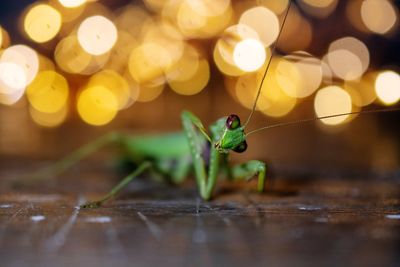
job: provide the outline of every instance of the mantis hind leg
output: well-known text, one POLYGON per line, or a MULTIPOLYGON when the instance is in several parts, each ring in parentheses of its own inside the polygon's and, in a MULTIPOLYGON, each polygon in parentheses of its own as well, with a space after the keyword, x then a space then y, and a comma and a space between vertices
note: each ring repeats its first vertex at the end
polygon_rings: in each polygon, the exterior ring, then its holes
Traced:
MULTIPOLYGON (((80 206, 82 208, 96 208, 101 206, 105 202, 112 198, 131 182, 133 180, 146 170, 153 167, 157 170, 157 161, 154 165, 147 161, 140 164, 132 173, 127 176, 121 181, 105 195, 98 200, 97 201, 89 202, 80 206)), ((190 162, 183 158, 179 159, 174 169, 169 168, 164 170, 164 175, 169 175, 174 183, 179 183, 183 181, 189 171, 190 167, 190 162)))
POLYGON ((135 178, 137 177, 147 169, 151 167, 151 163, 149 162, 142 162, 137 169, 127 176, 121 181, 108 193, 102 197, 98 200, 97 201, 89 202, 80 206, 82 208, 95 208, 100 207, 103 203, 107 201, 113 197, 125 187, 135 178))
POLYGON ((65 171, 84 158, 92 154, 105 146, 110 144, 119 142, 123 135, 115 132, 111 132, 89 143, 84 145, 65 157, 59 161, 32 174, 26 176, 17 181, 18 184, 22 185, 47 179, 52 176, 56 176, 60 174, 65 171))
POLYGON ((250 179, 256 175, 258 174, 258 180, 257 189, 259 192, 263 192, 265 188, 266 170, 266 164, 263 162, 256 160, 252 160, 245 163, 233 166, 231 171, 234 180, 241 180, 245 179, 246 180, 250 179))

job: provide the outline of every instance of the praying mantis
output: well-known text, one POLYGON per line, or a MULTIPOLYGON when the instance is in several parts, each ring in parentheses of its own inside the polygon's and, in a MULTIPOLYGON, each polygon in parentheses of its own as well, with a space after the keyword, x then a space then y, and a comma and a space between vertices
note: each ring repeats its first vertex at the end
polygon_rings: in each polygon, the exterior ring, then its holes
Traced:
MULTIPOLYGON (((80 148, 65 158, 39 173, 38 176, 57 175, 89 155, 108 145, 116 145, 122 148, 125 154, 137 167, 134 171, 121 180, 111 191, 98 200, 84 204, 81 208, 95 208, 112 198, 128 184, 147 170, 152 169, 174 184, 180 184, 188 177, 190 172, 193 171, 201 199, 208 200, 212 199, 218 178, 223 172, 230 181, 246 180, 257 176, 257 191, 261 193, 265 188, 267 169, 266 163, 258 160, 253 160, 233 166, 229 165, 229 155, 231 151, 239 153, 245 152, 247 148, 246 140, 249 134, 270 128, 283 126, 352 114, 384 111, 388 110, 379 110, 345 113, 307 119, 300 121, 271 125, 245 133, 256 107, 257 101, 271 62, 272 56, 268 62, 250 114, 246 122, 242 124, 240 118, 234 114, 221 118, 209 126, 209 132, 204 126, 199 118, 189 111, 182 111, 181 116, 183 132, 152 136, 135 136, 114 132, 105 135, 80 148)), ((291 1, 289 2, 280 32, 272 48, 273 55, 281 32, 289 12, 291 1)))

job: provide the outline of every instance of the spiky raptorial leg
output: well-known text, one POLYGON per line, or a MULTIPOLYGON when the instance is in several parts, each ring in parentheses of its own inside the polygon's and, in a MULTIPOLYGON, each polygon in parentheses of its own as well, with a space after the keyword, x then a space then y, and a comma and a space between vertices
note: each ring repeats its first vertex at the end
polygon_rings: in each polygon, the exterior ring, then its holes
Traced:
POLYGON ((113 197, 121 190, 126 186, 135 178, 147 169, 151 167, 152 164, 149 162, 143 162, 136 170, 127 176, 120 182, 108 193, 101 198, 99 200, 87 203, 80 206, 82 208, 96 208, 100 206, 105 202, 113 197))
POLYGON ((117 143, 121 139, 122 135, 116 132, 112 132, 107 134, 106 134, 95 140, 79 148, 64 158, 50 166, 46 168, 42 169, 35 173, 22 177, 16 183, 20 185, 24 185, 43 180, 47 179, 51 176, 56 176, 60 174, 65 171, 84 158, 92 154, 105 146, 113 143, 117 143))
POLYGON ((205 142, 202 142, 204 138, 211 142, 211 138, 207 134, 204 127, 201 122, 199 118, 187 111, 183 111, 181 115, 182 122, 184 131, 186 135, 188 142, 195 172, 196 180, 200 193, 201 197, 205 200, 210 199, 217 180, 218 169, 220 153, 215 149, 213 144, 211 144, 210 153, 210 159, 208 173, 208 178, 206 174, 205 160, 201 157, 202 151, 202 144, 205 142), (197 128, 200 132, 200 134, 196 129, 197 128))
POLYGON ((234 179, 237 180, 245 179, 247 180, 251 178, 257 174, 258 172, 258 182, 257 189, 260 193, 264 191, 266 174, 266 164, 263 162, 256 160, 252 160, 242 164, 236 165, 232 168, 232 174, 234 179))

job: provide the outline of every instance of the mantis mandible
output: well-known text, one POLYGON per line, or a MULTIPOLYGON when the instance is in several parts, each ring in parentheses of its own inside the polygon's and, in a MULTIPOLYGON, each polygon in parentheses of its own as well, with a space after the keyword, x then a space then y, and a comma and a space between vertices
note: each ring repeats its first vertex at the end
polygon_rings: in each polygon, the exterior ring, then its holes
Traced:
POLYGON ((352 114, 399 110, 397 109, 344 113, 267 126, 246 133, 245 130, 256 108, 257 101, 277 44, 291 6, 291 1, 289 1, 280 32, 274 45, 262 79, 250 114, 246 122, 242 125, 239 117, 234 114, 219 119, 209 127, 209 134, 200 119, 188 111, 182 111, 181 118, 184 132, 153 136, 134 136, 113 132, 106 135, 80 148, 65 158, 34 176, 41 177, 48 176, 49 174, 56 175, 64 171, 85 157, 110 144, 119 145, 123 150, 128 158, 138 166, 135 170, 123 179, 108 193, 99 200, 82 205, 83 208, 91 208, 98 207, 121 191, 125 186, 145 171, 151 169, 161 174, 169 181, 175 184, 182 183, 188 176, 189 172, 193 170, 200 196, 205 200, 212 198, 219 174, 224 171, 229 180, 244 180, 258 176, 257 190, 263 193, 265 185, 267 169, 264 162, 257 160, 253 160, 230 167, 228 158, 230 151, 241 153, 247 150, 247 136, 252 133, 271 128, 291 125, 306 122, 352 114))

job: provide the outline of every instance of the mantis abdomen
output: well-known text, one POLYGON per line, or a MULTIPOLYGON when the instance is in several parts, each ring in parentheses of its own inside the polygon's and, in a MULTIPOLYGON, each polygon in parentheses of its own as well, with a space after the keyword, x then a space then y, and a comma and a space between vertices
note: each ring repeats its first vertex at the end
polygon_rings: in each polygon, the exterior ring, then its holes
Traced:
POLYGON ((190 153, 188 143, 186 138, 183 132, 177 132, 175 133, 170 133, 161 135, 139 136, 130 135, 122 136, 121 145, 128 157, 135 159, 140 158, 140 159, 145 158, 159 159, 166 158, 176 158, 186 156, 190 157, 190 153))

